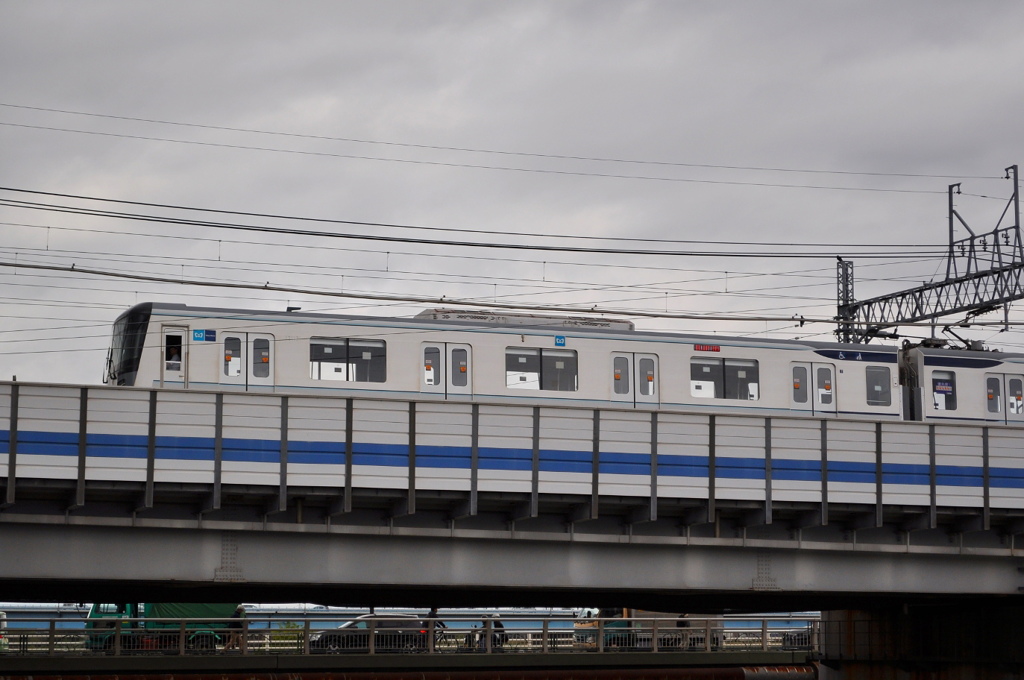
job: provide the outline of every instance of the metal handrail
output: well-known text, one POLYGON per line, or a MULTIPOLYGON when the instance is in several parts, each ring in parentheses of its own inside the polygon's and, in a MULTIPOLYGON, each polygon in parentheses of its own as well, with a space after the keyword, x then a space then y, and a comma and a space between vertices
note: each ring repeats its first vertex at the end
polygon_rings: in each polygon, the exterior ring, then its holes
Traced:
POLYGON ((562 617, 444 617, 440 620, 381 616, 366 621, 366 628, 354 628, 355 619, 252 617, 240 619, 92 619, 70 623, 69 619, 25 618, 7 621, 6 648, 0 646, 0 655, 41 656, 69 656, 99 654, 130 656, 157 654, 186 656, 215 654, 252 655, 301 655, 343 653, 380 654, 420 653, 425 654, 550 654, 554 653, 611 654, 629 651, 656 653, 752 651, 814 651, 817 647, 819 622, 814 616, 795 620, 791 617, 625 618, 573 619, 562 617))

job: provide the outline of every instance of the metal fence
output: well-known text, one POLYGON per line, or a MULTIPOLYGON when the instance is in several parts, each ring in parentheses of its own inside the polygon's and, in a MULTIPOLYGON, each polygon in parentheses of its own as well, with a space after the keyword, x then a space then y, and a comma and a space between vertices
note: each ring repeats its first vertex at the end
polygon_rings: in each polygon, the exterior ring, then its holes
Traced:
POLYGON ((64 656, 102 654, 123 656, 228 654, 247 655, 368 654, 416 653, 421 654, 611 654, 630 651, 636 652, 815 651, 818 643, 819 620, 782 617, 683 619, 620 618, 578 620, 546 617, 501 619, 494 617, 427 620, 407 617, 376 616, 344 619, 302 619, 258 618, 209 620, 183 619, 129 619, 88 621, 84 627, 68 628, 64 619, 20 619, 17 628, 8 628, 0 654, 26 656, 64 656))

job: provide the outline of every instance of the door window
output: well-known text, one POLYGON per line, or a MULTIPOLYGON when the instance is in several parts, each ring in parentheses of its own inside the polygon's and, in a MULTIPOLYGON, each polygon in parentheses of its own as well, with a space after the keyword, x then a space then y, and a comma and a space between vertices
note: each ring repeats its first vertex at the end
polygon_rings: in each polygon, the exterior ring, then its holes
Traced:
POLYGON ((987 377, 986 382, 987 410, 990 413, 1001 413, 1001 377, 987 377))
POLYGON ((451 385, 458 387, 465 387, 468 383, 468 350, 460 348, 451 350, 451 385))
POLYGON ((889 367, 879 366, 869 366, 865 368, 866 374, 866 388, 867 392, 866 397, 867 404, 873 406, 891 406, 891 375, 889 367))
POLYGON ((629 394, 631 388, 630 365, 630 358, 625 356, 617 356, 613 358, 613 389, 615 394, 629 394))
POLYGON ((180 372, 182 367, 181 365, 182 341, 183 336, 178 334, 165 334, 165 351, 166 371, 180 372))
POLYGON ((439 347, 424 347, 424 384, 428 386, 436 386, 440 384, 441 376, 441 351, 439 347))
POLYGON ((832 369, 827 367, 818 367, 816 373, 816 378, 818 390, 820 397, 820 403, 823 405, 831 405, 833 400, 832 387, 832 369))
POLYGON ((224 341, 224 375, 228 377, 237 377, 241 375, 242 367, 242 340, 238 337, 226 337, 224 341))
POLYGON ((270 341, 266 338, 258 338, 253 340, 252 365, 252 375, 256 378, 262 378, 269 377, 270 373, 270 341))
POLYGON ((1011 415, 1021 415, 1024 411, 1024 381, 1019 378, 1011 378, 1008 382, 1008 410, 1011 415))
POLYGON ((956 382, 955 372, 949 371, 933 371, 932 376, 932 383, 933 405, 936 410, 941 410, 954 411, 957 407, 956 382))
POLYGON ((638 375, 639 381, 638 390, 641 395, 648 396, 653 396, 656 392, 655 359, 646 357, 640 359, 638 363, 638 375))
POLYGON ((808 369, 804 366, 793 366, 793 401, 796 403, 807 403, 808 399, 808 369))

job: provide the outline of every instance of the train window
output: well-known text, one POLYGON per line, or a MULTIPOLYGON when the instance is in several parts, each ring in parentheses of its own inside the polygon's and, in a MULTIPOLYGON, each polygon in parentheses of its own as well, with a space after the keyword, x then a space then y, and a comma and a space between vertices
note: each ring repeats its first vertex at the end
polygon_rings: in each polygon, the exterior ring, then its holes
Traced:
POLYGON ((619 356, 613 358, 613 388, 615 394, 629 394, 631 385, 630 380, 630 358, 619 356))
POLYGON ((882 366, 869 366, 865 368, 866 374, 866 400, 868 405, 877 406, 891 406, 891 388, 890 383, 891 377, 890 368, 882 366))
POLYGON ((376 340, 361 340, 351 339, 349 343, 349 380, 357 382, 370 382, 381 383, 386 381, 386 346, 384 341, 376 340))
POLYGON ((344 381, 348 379, 347 341, 343 339, 312 338, 310 346, 310 378, 317 380, 337 380, 344 381))
POLYGON ((759 399, 759 369, 758 362, 754 360, 730 359, 724 359, 724 382, 726 399, 755 400, 759 399))
POLYGON ((757 400, 759 396, 759 363, 755 360, 731 359, 712 359, 694 356, 691 360, 691 396, 702 398, 717 398, 747 400, 757 400))
POLYGON ((258 338, 253 340, 252 347, 253 362, 252 371, 253 377, 268 377, 270 374, 270 341, 266 338, 258 338))
POLYGON ((578 387, 578 366, 577 353, 573 350, 562 350, 510 347, 506 349, 506 388, 559 391, 576 391, 578 387))
POLYGON ((510 348, 506 348, 506 387, 516 389, 527 389, 536 390, 540 388, 540 349, 510 348))
POLYGON ((166 370, 173 371, 181 371, 181 365, 182 335, 165 335, 165 344, 166 370))
POLYGON ((639 376, 639 383, 638 390, 641 395, 650 396, 655 393, 655 362, 653 358, 640 358, 638 368, 639 376))
POLYGON ((1013 415, 1019 415, 1024 413, 1024 380, 1017 378, 1013 378, 1008 381, 1009 412, 1013 415))
POLYGON ((467 349, 453 349, 451 353, 451 384, 454 386, 466 386, 468 383, 468 354, 467 349))
POLYGON ((226 337, 224 341, 224 375, 230 377, 236 377, 240 375, 242 368, 241 345, 241 339, 237 337, 226 337))
POLYGON ((555 391, 577 391, 578 385, 578 377, 577 354, 575 350, 541 350, 541 389, 555 391))
POLYGON ((794 403, 807 403, 808 399, 808 369, 804 366, 793 366, 793 399, 794 403))
POLYGON ((932 376, 932 386, 933 402, 935 410, 946 410, 951 411, 956 410, 957 406, 955 372, 949 371, 933 371, 932 376))
POLYGON ((989 377, 986 381, 987 405, 988 412, 993 413, 1001 413, 1001 378, 997 377, 989 377))
MULTIPOLYGON (((315 380, 334 380, 354 382, 386 382, 386 342, 379 340, 349 339, 337 338, 312 338, 310 342, 310 377, 315 380)), ((439 366, 439 355, 433 366, 439 366)), ((425 366, 429 356, 425 353, 425 366)))
POLYGON ((440 348, 436 347, 426 347, 424 350, 424 385, 436 385, 440 384, 440 377, 441 355, 440 348))
POLYGON ((700 398, 721 398, 724 393, 724 379, 721 360, 701 358, 693 358, 690 365, 691 371, 691 395, 700 398))

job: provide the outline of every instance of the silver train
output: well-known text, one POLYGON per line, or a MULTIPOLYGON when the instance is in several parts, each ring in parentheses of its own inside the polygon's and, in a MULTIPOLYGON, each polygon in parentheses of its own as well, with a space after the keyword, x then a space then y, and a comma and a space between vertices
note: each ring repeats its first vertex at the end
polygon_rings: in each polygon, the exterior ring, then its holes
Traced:
POLYGON ((573 406, 768 416, 804 416, 861 420, 913 420, 1014 425, 1024 420, 1024 355, 908 346, 904 348, 636 331, 628 321, 432 309, 409 319, 191 307, 179 304, 143 303, 129 309, 116 320, 104 380, 110 385, 180 389, 328 395, 544 406, 573 406))

